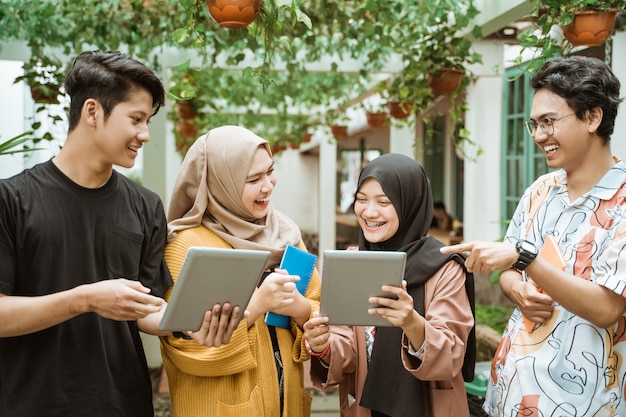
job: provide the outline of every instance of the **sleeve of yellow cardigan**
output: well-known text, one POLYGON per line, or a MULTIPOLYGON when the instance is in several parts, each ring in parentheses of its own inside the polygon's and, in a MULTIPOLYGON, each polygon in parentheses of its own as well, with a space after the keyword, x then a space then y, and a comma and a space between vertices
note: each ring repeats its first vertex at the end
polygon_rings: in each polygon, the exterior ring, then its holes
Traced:
POLYGON ((181 371, 191 375, 206 377, 215 377, 235 374, 253 368, 257 365, 255 360, 256 354, 256 326, 247 329, 247 323, 245 319, 240 322, 239 326, 235 331, 230 342, 219 347, 207 347, 200 345, 193 340, 187 340, 170 336, 161 338, 162 353, 168 357, 181 371))
MULTIPOLYGON (((294 341, 292 351, 293 360, 296 362, 302 362, 309 359, 310 355, 306 346, 302 330, 293 319, 290 321, 291 331, 294 337, 294 341)), ((313 315, 313 311, 319 311, 320 305, 321 282, 317 268, 315 268, 305 295, 311 306, 310 319, 313 315)))

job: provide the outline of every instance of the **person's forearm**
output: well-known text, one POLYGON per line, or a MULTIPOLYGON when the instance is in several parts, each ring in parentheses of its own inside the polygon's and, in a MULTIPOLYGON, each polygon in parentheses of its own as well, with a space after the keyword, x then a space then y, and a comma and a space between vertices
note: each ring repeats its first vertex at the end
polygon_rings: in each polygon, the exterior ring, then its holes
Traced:
POLYGON ((513 286, 518 283, 522 281, 522 276, 520 272, 514 270, 508 269, 510 270, 504 270, 501 272, 499 282, 502 293, 512 302, 517 304, 517 301, 513 295, 513 286))
POLYGON ((68 290, 43 296, 25 297, 0 295, 0 337, 11 337, 29 334, 49 328, 88 311, 88 303, 84 301, 85 295, 81 286, 68 290))
POLYGON ((414 319, 411 325, 406 328, 403 328, 404 333, 415 350, 419 350, 423 344, 425 340, 425 320, 417 311, 413 311, 414 319))
POLYGON ((260 301, 258 295, 257 297, 255 292, 250 301, 246 309, 249 313, 248 317, 246 318, 247 322, 247 327, 249 328, 253 326, 257 319, 265 314, 266 312, 262 306, 261 307, 260 301))
POLYGON ((308 299, 301 295, 294 300, 296 304, 294 310, 294 315, 292 315, 293 320, 297 323, 300 328, 302 328, 305 322, 310 319, 311 313, 311 305, 308 299))
POLYGON ((139 330, 147 334, 158 336, 168 336, 172 334, 172 332, 166 331, 160 331, 158 328, 164 313, 166 306, 165 304, 162 309, 158 312, 150 314, 143 318, 137 319, 137 325, 139 330))
POLYGON ((555 267, 541 257, 537 257, 528 267, 526 271, 532 277, 536 284, 540 287, 565 309, 581 317, 599 327, 604 328, 612 326, 622 317, 626 308, 626 299, 618 294, 591 281, 574 276, 555 267))

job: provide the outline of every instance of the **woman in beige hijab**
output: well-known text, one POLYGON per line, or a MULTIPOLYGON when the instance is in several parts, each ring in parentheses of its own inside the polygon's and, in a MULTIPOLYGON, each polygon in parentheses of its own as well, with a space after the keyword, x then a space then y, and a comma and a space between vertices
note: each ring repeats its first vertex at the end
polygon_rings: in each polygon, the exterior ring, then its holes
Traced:
POLYGON ((173 414, 180 417, 233 416, 285 417, 310 415, 311 397, 304 389, 303 361, 310 359, 303 339, 302 326, 319 308, 320 283, 319 274, 315 270, 304 296, 297 291, 294 282, 296 278, 274 270, 279 264, 286 246, 290 244, 305 249, 298 226, 284 214, 272 208, 270 199, 276 180, 269 143, 245 128, 234 126, 214 128, 197 140, 187 153, 176 180, 168 215, 168 244, 165 250, 165 258, 174 280, 178 277, 187 249, 191 246, 264 250, 271 252, 264 278, 247 306, 248 316, 240 321, 229 342, 219 347, 204 347, 182 335, 161 338, 163 361, 168 377, 173 414), (268 311, 291 317, 289 329, 265 325, 264 316, 268 311))

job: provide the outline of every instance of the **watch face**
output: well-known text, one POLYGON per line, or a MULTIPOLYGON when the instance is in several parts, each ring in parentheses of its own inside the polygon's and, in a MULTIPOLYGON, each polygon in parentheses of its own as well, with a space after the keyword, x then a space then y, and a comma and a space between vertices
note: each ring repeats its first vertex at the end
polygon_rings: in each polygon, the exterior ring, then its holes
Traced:
POLYGON ((524 251, 532 253, 536 253, 536 248, 534 244, 528 241, 523 241, 520 241, 520 248, 524 251))

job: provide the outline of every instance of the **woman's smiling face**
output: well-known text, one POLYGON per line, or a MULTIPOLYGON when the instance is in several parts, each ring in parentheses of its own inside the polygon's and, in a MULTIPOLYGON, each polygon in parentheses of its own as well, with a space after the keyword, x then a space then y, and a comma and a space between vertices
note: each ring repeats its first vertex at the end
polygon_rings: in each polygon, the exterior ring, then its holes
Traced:
POLYGON ((267 215, 270 203, 270 197, 273 189, 277 182, 274 170, 274 162, 265 148, 261 146, 257 150, 250 167, 242 193, 242 202, 246 209, 257 219, 262 219, 267 215))
POLYGON ((396 210, 391 201, 385 194, 379 182, 376 179, 370 178, 365 180, 357 192, 354 206, 354 210, 363 233, 366 240, 372 243, 377 243, 386 241, 395 235, 399 227, 399 219, 396 210))

